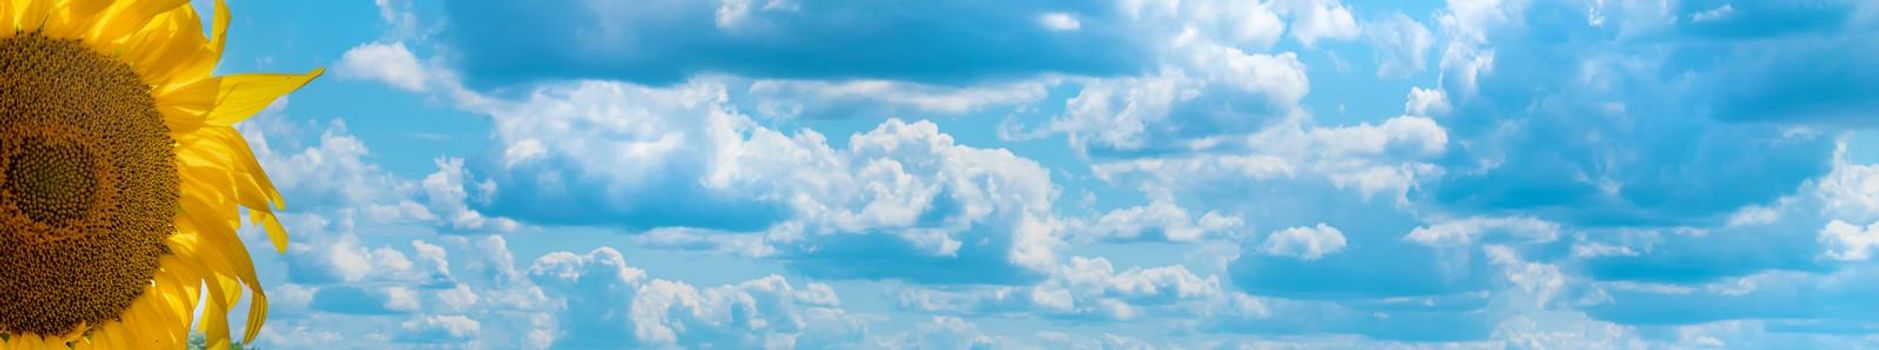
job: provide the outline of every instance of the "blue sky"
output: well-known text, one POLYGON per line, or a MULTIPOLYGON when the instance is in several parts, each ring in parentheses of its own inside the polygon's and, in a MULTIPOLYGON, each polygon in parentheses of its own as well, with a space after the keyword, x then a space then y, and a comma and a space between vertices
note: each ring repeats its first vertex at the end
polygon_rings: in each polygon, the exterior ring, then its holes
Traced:
POLYGON ((240 126, 289 202, 290 252, 275 255, 257 230, 244 231, 274 304, 259 343, 268 348, 889 348, 949 349, 1488 348, 1835 348, 1879 346, 1879 282, 1879 138, 1871 131, 1879 98, 1879 7, 1870 1, 1584 0, 1341 1, 1336 0, 860 1, 818 0, 380 0, 312 2, 239 1, 223 72, 331 70, 329 74, 240 126))

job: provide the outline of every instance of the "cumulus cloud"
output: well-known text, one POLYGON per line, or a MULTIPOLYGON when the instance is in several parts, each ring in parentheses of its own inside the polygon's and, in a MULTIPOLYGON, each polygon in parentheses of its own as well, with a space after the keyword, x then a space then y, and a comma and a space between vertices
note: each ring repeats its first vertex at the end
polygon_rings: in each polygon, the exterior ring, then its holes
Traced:
POLYGON ((400 324, 402 332, 398 339, 405 342, 426 343, 457 343, 472 339, 482 328, 480 322, 460 315, 452 316, 443 316, 428 315, 415 317, 400 324))
POLYGON ((1626 324, 1695 324, 1729 320, 1783 319, 1806 319, 1826 322, 1841 321, 1870 324, 1875 322, 1868 311, 1879 307, 1858 296, 1872 293, 1876 286, 1870 283, 1871 267, 1861 267, 1823 275, 1791 272, 1768 272, 1684 288, 1652 288, 1648 285, 1610 284, 1599 289, 1606 298, 1602 302, 1584 307, 1592 317, 1626 324))
POLYGON ((586 254, 552 253, 537 260, 529 269, 528 276, 552 296, 565 296, 557 307, 555 347, 613 346, 617 345, 705 347, 819 347, 833 344, 807 344, 798 342, 810 340, 838 342, 858 341, 866 329, 861 319, 840 309, 839 299, 828 285, 812 283, 798 288, 780 276, 771 276, 726 286, 699 288, 686 283, 648 278, 643 270, 628 266, 617 251, 603 247, 586 254))
POLYGON ((512 16, 533 24, 519 33, 453 29, 465 74, 483 82, 542 81, 490 96, 458 86, 452 72, 414 56, 415 41, 384 41, 354 47, 338 64, 342 77, 380 82, 402 90, 445 93, 464 109, 491 119, 496 148, 488 162, 442 157, 430 175, 407 181, 369 164, 365 145, 336 123, 308 147, 280 137, 281 124, 251 124, 262 159, 292 198, 307 198, 309 212, 286 215, 297 234, 276 299, 284 318, 268 334, 310 341, 405 342, 536 348, 627 344, 644 347, 1143 348, 1152 343, 1105 331, 1173 328, 1155 338, 1203 341, 1195 347, 1749 347, 1791 345, 1854 348, 1873 327, 1869 263, 1879 214, 1872 165, 1851 163, 1839 127, 1864 125, 1873 72, 1856 59, 1872 49, 1873 6, 1845 1, 1758 4, 1692 0, 1668 5, 1615 2, 1450 1, 1430 17, 1363 18, 1339 1, 1125 1, 1098 6, 1020 5, 1008 16, 962 16, 992 7, 976 2, 932 4, 884 14, 870 4, 731 0, 642 9, 597 2, 554 6, 485 0, 446 8, 455 21, 512 16), (503 236, 467 236, 518 230, 521 223, 628 231, 636 248, 727 253, 780 265, 784 274, 724 283, 661 280, 612 249, 551 253, 519 267, 503 236), (1273 52, 1287 32, 1303 49, 1337 51, 1334 41, 1369 40, 1382 77, 1420 77, 1435 54, 1434 81, 1412 81, 1400 115, 1313 116, 1324 107, 1310 94, 1321 52, 1273 52), (1104 203, 1091 213, 1053 205, 1069 182, 1142 192, 1145 203, 1104 203), (921 116, 997 113, 1012 111, 996 133, 1014 149, 976 143, 986 138, 921 116), (889 290, 885 320, 846 308, 836 285, 889 290), (842 11, 881 15, 881 21, 934 20, 930 34, 866 30, 868 21, 830 21, 842 11), (1224 266, 1170 263, 1136 251, 1208 249, 1224 266), (826 47, 753 46, 804 38, 881 51, 832 57, 826 47), (852 135, 783 128, 859 116, 852 135), (1030 159, 1035 139, 1061 136, 1070 155, 1030 159), (1078 333, 1011 334, 1005 325, 1070 324, 1078 333), (980 28, 1023 28, 1000 41, 973 35, 980 28), (373 329, 342 338, 313 324, 373 329), (456 236, 372 238, 380 233, 443 232, 456 236), (561 43, 566 33, 593 34, 597 39, 561 43))
POLYGON ((409 289, 398 287, 369 288, 343 285, 337 285, 321 288, 312 295, 309 306, 312 310, 338 314, 375 315, 400 314, 418 311, 418 302, 413 291, 409 289))
POLYGON ((780 199, 741 195, 722 180, 695 181, 727 177, 713 172, 727 172, 744 138, 739 135, 751 129, 748 120, 721 105, 723 88, 705 83, 670 89, 657 89, 627 84, 591 82, 541 88, 524 101, 494 104, 486 111, 496 124, 500 168, 490 171, 490 179, 502 184, 489 209, 536 222, 556 224, 620 224, 641 228, 700 225, 726 229, 753 230, 767 227, 782 218, 780 199), (726 217, 719 213, 743 213, 726 217))
POLYGON ((1375 57, 1378 64, 1376 74, 1380 77, 1403 77, 1420 72, 1426 68, 1428 51, 1436 44, 1433 33, 1418 21, 1398 12, 1385 20, 1364 25, 1364 36, 1376 50, 1375 57))
POLYGON ((471 194, 484 195, 494 191, 494 183, 463 184, 468 175, 463 169, 461 159, 440 159, 437 163, 438 171, 420 182, 403 179, 369 160, 372 150, 360 139, 351 133, 343 120, 333 120, 322 127, 288 125, 277 116, 264 116, 258 120, 241 125, 257 157, 285 198, 294 198, 292 212, 341 214, 348 220, 357 217, 379 222, 415 222, 458 231, 504 232, 517 230, 522 225, 507 218, 486 216, 470 207, 471 202, 484 198, 472 198, 471 194), (302 145, 299 133, 309 130, 320 130, 317 144, 302 145))
MULTIPOLYGON (((496 191, 489 210, 537 222, 568 224, 611 224, 634 228, 683 227, 763 234, 765 255, 786 259, 801 272, 832 278, 892 278, 935 283, 984 282, 1009 283, 1035 277, 1052 257, 1058 224, 1049 207, 1056 193, 1048 172, 1035 162, 1002 150, 960 145, 930 122, 886 121, 873 130, 853 135, 845 148, 834 148, 819 132, 803 131, 792 135, 755 125, 753 120, 727 105, 724 86, 704 81, 668 89, 613 83, 590 82, 541 88, 526 101, 492 108, 504 161, 490 178, 504 186, 496 191), (906 264, 888 265, 846 263, 887 255, 898 257, 906 264)), ((687 239, 682 231, 665 231, 662 241, 719 242, 723 240, 687 239)))
POLYGON ((800 4, 790 0, 769 0, 760 2, 753 0, 721 0, 715 12, 715 23, 719 29, 732 30, 750 26, 751 19, 753 12, 788 11, 795 11, 800 9, 800 4))
POLYGON ((963 315, 1040 315, 1051 318, 1121 321, 1158 316, 1196 315, 1203 302, 1220 298, 1222 287, 1217 277, 1197 275, 1182 265, 1151 267, 1133 267, 1119 270, 1106 258, 1072 257, 1047 280, 1029 287, 978 287, 939 289, 915 288, 904 291, 899 298, 899 306, 903 309, 963 315))
MULTIPOLYGON (((1841 101, 1839 95, 1785 95, 1776 91, 1866 91, 1849 79, 1874 72, 1815 57, 1843 57, 1835 50, 1863 50, 1859 35, 1819 29, 1761 27, 1740 19, 1718 23, 1675 23, 1679 7, 1615 5, 1584 7, 1548 1, 1485 6, 1453 6, 1442 14, 1444 35, 1452 38, 1443 59, 1444 87, 1455 109, 1448 125, 1462 144, 1450 179, 1436 191, 1439 200, 1477 210, 1514 210, 1535 213, 1545 219, 1608 225, 1683 225, 1712 222, 1745 205, 1768 203, 1829 170, 1831 136, 1797 131, 1809 125, 1836 123, 1856 102, 1841 101), (1762 37, 1762 48, 1734 50, 1703 43, 1725 37, 1762 37), (1597 38, 1589 41, 1548 40, 1567 36, 1597 38), (1813 78, 1812 72, 1834 71, 1833 77, 1813 78), (1544 52, 1578 52, 1573 55, 1551 55, 1544 52), (1544 91, 1530 90, 1531 86, 1552 86, 1544 91)), ((1772 21, 1784 18, 1809 18, 1824 21, 1823 28, 1867 25, 1839 14, 1858 5, 1844 2, 1829 2, 1806 8, 1772 3, 1755 12, 1739 7, 1736 14, 1772 21)))
POLYGON ((1833 217, 1859 221, 1879 219, 1879 164, 1855 164, 1846 159, 1846 145, 1842 143, 1838 147, 1835 157, 1834 168, 1829 173, 1814 181, 1816 188, 1811 193, 1813 198, 1821 202, 1823 213, 1833 217))
POLYGON ((1098 241, 1128 242, 1143 241, 1191 242, 1213 238, 1229 238, 1245 225, 1244 220, 1236 216, 1213 211, 1196 216, 1185 209, 1167 201, 1157 201, 1146 205, 1113 210, 1091 219, 1074 219, 1067 223, 1065 230, 1069 236, 1098 241))
MULTIPOLYGON (((313 210, 335 208, 363 208, 394 213, 406 210, 397 203, 399 193, 410 189, 378 165, 366 160, 371 151, 363 141, 351 134, 343 120, 336 120, 326 123, 323 128, 316 124, 303 128, 280 121, 277 117, 263 116, 260 121, 243 124, 244 130, 257 158, 283 195, 295 198, 295 208, 313 210), (320 130, 317 141, 303 146, 293 130, 320 130)), ((420 217, 425 213, 409 213, 420 217)))
POLYGON ((875 339, 872 345, 889 348, 902 348, 925 347, 936 349, 984 349, 1002 345, 1010 345, 1010 340, 988 335, 981 331, 976 324, 957 317, 945 316, 934 316, 928 320, 921 323, 913 330, 892 336, 875 339))
MULTIPOLYGON (((452 264, 437 267, 459 277, 456 283, 442 285, 361 277, 358 282, 327 282, 271 288, 281 318, 269 330, 307 333, 314 326, 354 333, 353 344, 468 344, 532 348, 635 345, 651 347, 718 347, 817 348, 858 344, 866 339, 871 318, 847 311, 831 286, 819 283, 794 283, 775 275, 725 285, 700 287, 687 283, 653 278, 646 270, 630 266, 617 251, 605 247, 583 254, 555 252, 544 255, 526 267, 517 267, 501 236, 447 236, 444 244, 416 243, 422 261, 456 255, 452 264), (339 322, 332 317, 346 317, 351 321, 339 322)), ((315 334, 297 334, 290 338, 267 340, 269 345, 292 345, 315 334)))
POLYGON ((1294 122, 1279 123, 1246 136, 1211 140, 1201 150, 1185 153, 1097 163, 1092 168, 1098 176, 1115 181, 1142 182, 1154 191, 1192 192, 1222 185, 1301 188, 1323 186, 1349 193, 1360 194, 1363 199, 1386 198, 1405 203, 1411 191, 1443 174, 1443 170, 1432 161, 1448 151, 1448 131, 1429 118, 1404 116, 1386 120, 1381 125, 1365 122, 1349 126, 1323 127, 1294 122))
POLYGON ((1315 260, 1329 254, 1333 254, 1343 250, 1346 244, 1345 238, 1341 232, 1333 227, 1321 223, 1313 227, 1294 227, 1272 232, 1261 246, 1261 252, 1274 255, 1293 257, 1304 260, 1315 260))
MULTIPOLYGON (((1333 302, 1292 300, 1235 295, 1229 302, 1212 310, 1203 327, 1216 332, 1298 336, 1332 334, 1359 334, 1364 338, 1390 342, 1462 344, 1487 338, 1493 324, 1491 320, 1472 314, 1479 301, 1467 301, 1458 305, 1448 300, 1426 304, 1412 303, 1365 307, 1351 306, 1333 302), (1314 315, 1308 318, 1294 319, 1288 315, 1314 315)), ((1276 343, 1289 345, 1312 344, 1313 340, 1302 339, 1295 342, 1276 343)))
POLYGON ((495 190, 495 183, 490 181, 474 182, 465 169, 462 159, 449 158, 436 160, 437 171, 424 178, 419 183, 429 211, 436 215, 435 221, 439 226, 453 231, 476 232, 508 232, 517 230, 521 225, 512 219, 500 217, 488 217, 469 207, 473 203, 486 203, 489 197, 495 190), (475 191, 476 198, 472 198, 471 189, 475 191))
POLYGON ((430 70, 401 42, 379 42, 364 44, 350 49, 342 57, 335 70, 341 77, 381 82, 390 86, 409 91, 425 91, 432 78, 427 75, 430 70))
POLYGON ((1064 113, 1033 133, 1065 133, 1074 147, 1086 153, 1121 154, 1175 150, 1190 147, 1189 142, 1195 139, 1250 132, 1263 125, 1262 121, 1286 118, 1296 113, 1297 103, 1310 88, 1302 64, 1293 53, 1268 54, 1251 53, 1196 38, 1181 38, 1182 42, 1190 41, 1183 56, 1193 58, 1180 68, 1168 67, 1154 75, 1089 81, 1082 84, 1078 94, 1065 102, 1064 113))
MULTIPOLYGON (((793 259, 794 266, 809 274, 835 278, 894 278, 933 283, 989 282, 1010 283, 1034 279, 1054 260, 1059 224, 1050 209, 1057 192, 1048 172, 1037 163, 1004 150, 982 149, 956 144, 951 136, 940 132, 935 124, 924 121, 909 123, 891 119, 871 131, 851 137, 846 157, 834 158, 853 167, 834 178, 852 177, 848 186, 820 188, 812 197, 826 200, 797 204, 798 221, 771 231, 772 240, 786 249, 782 255, 793 259), (895 255, 904 263, 895 267, 848 264, 844 260, 857 259, 867 261, 895 255), (886 231, 869 237, 846 234, 871 230, 886 231)), ((752 183, 760 188, 802 188, 793 184, 810 183, 819 175, 793 170, 795 178, 771 175, 752 183)), ((800 170, 819 166, 811 163, 786 167, 800 170)), ((759 147, 771 151, 788 149, 783 147, 759 147)), ((747 160, 744 164, 765 165, 747 160)))
POLYGON ((1557 224, 1530 218, 1519 217, 1515 218, 1471 218, 1442 222, 1435 225, 1420 227, 1410 232, 1404 239, 1428 246, 1438 247, 1445 246, 1469 246, 1484 242, 1495 243, 1514 241, 1525 243, 1548 242, 1558 238, 1560 228, 1557 224), (1495 237, 1486 237, 1491 234, 1495 237))
POLYGON ((1866 260, 1871 258, 1873 249, 1879 246, 1879 225, 1870 225, 1862 227, 1838 220, 1832 220, 1819 233, 1819 240, 1828 248, 1824 253, 1825 257, 1838 260, 1866 260))
POLYGON ((1057 31, 1075 31, 1081 28, 1080 22, 1073 14, 1058 12, 1043 13, 1039 18, 1039 23, 1050 30, 1057 31))
POLYGON ((366 281, 390 281, 414 283, 423 283, 449 279, 447 271, 440 266, 441 260, 429 259, 414 261, 401 251, 388 247, 366 247, 352 232, 344 232, 324 237, 316 236, 322 234, 308 229, 317 229, 304 225, 291 225, 298 232, 305 232, 317 240, 299 242, 304 244, 291 245, 287 255, 290 276, 294 281, 304 283, 356 283, 366 281))
POLYGON ((1438 89, 1427 89, 1419 87, 1412 87, 1405 104, 1405 114, 1413 116, 1435 117, 1446 115, 1452 110, 1445 91, 1438 89))
POLYGON ((1197 34, 1218 39, 1229 45, 1262 48, 1273 46, 1285 31, 1285 24, 1269 2, 1210 0, 1194 1, 1120 1, 1125 13, 1133 18, 1163 24, 1155 33, 1159 35, 1175 35, 1191 28, 1198 30, 1197 34))
POLYGON ((815 119, 830 118, 877 118, 883 116, 910 116, 916 114, 961 114, 983 111, 998 107, 1030 105, 1044 99, 1054 79, 1043 79, 1039 81, 1026 81, 998 84, 975 85, 960 87, 885 80, 857 80, 836 82, 816 80, 759 80, 751 82, 746 89, 750 99, 755 100, 753 110, 761 117, 776 118, 798 117, 815 119))
POLYGON ((1282 11, 1290 12, 1293 17, 1291 33, 1294 39, 1307 46, 1312 46, 1320 40, 1348 40, 1356 38, 1361 32, 1356 19, 1349 9, 1337 0, 1294 0, 1275 2, 1282 11))

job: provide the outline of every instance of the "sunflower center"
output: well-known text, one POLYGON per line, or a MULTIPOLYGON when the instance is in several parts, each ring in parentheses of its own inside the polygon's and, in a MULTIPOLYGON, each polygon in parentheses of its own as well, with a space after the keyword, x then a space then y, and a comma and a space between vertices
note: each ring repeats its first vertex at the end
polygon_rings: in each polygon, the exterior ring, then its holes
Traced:
POLYGON ((160 257, 168 251, 163 241, 173 232, 180 191, 173 140, 157 109, 150 89, 129 65, 93 50, 80 40, 50 38, 38 33, 19 33, 0 40, 0 333, 62 335, 79 327, 118 318, 152 282, 160 257))
POLYGON ((6 165, 0 168, 6 170, 9 181, 0 184, 6 191, 7 196, 15 202, 28 204, 19 206, 22 214, 36 222, 55 227, 69 226, 81 220, 88 212, 97 193, 99 171, 91 165, 96 157, 81 147, 64 147, 34 138, 25 138, 6 160, 6 165), (52 158, 43 155, 60 155, 52 158))

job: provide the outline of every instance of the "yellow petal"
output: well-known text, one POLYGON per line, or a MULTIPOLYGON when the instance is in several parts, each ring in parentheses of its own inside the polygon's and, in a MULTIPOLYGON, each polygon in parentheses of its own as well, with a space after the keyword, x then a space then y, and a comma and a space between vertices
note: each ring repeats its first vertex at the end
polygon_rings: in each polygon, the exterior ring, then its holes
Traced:
POLYGON ((43 0, 11 0, 14 5, 15 12, 13 13, 16 27, 19 31, 26 32, 37 31, 48 21, 52 2, 43 0))
POLYGON ((200 20, 193 11, 176 10, 162 13, 137 33, 133 34, 121 51, 122 57, 146 82, 159 86, 169 86, 176 77, 178 71, 184 68, 182 63, 188 62, 207 51, 207 40, 202 34, 200 20))
MULTIPOLYGON (((247 251, 230 227, 212 220, 200 220, 192 218, 178 218, 179 229, 195 229, 202 228, 208 230, 188 237, 180 237, 172 236, 172 242, 181 242, 185 244, 171 244, 174 249, 192 249, 191 254, 201 257, 197 261, 206 265, 208 270, 231 277, 247 286, 253 294, 245 329, 244 342, 249 342, 257 335, 265 320, 267 301, 247 251)), ((201 202, 185 199, 184 204, 185 214, 181 217, 208 215, 192 215, 190 211, 213 210, 202 206, 201 202)))
POLYGON ((316 69, 306 74, 239 74, 220 77, 220 91, 213 110, 208 112, 205 119, 210 125, 230 126, 237 122, 244 120, 264 109, 278 98, 296 90, 323 73, 324 69, 316 69))
POLYGON ((24 334, 22 335, 18 335, 21 341, 18 345, 19 348, 26 349, 46 349, 50 348, 38 334, 24 334))
POLYGON ((197 131, 195 136, 199 137, 205 142, 220 142, 217 148, 227 150, 227 156, 232 163, 230 165, 238 196, 237 200, 244 206, 252 210, 263 211, 285 207, 282 199, 251 151, 252 147, 247 142, 237 131, 229 127, 214 127, 197 131))
POLYGON ((211 79, 214 67, 220 60, 226 44, 226 34, 230 19, 230 13, 225 2, 218 0, 216 6, 210 34, 206 45, 197 50, 195 54, 177 63, 179 66, 173 74, 165 80, 158 90, 163 91, 176 87, 194 84, 201 81, 211 79))
POLYGON ((262 224, 277 252, 285 254, 289 244, 287 233, 284 228, 273 213, 260 210, 250 210, 252 221, 262 224))
POLYGON ((181 139, 206 125, 204 114, 211 109, 219 91, 219 79, 205 79, 181 87, 156 91, 157 108, 163 116, 172 138, 181 139))
MULTIPOLYGON (((15 3, 9 0, 0 0, 0 38, 6 38, 14 35, 15 21, 14 11, 15 3)), ((0 340, 0 349, 4 348, 4 342, 0 340)))
POLYGON ((127 326, 122 322, 114 321, 107 321, 107 325, 103 328, 105 333, 109 334, 109 342, 102 344, 109 348, 121 349, 134 348, 130 345, 135 341, 130 332, 131 328, 127 326))
POLYGON ((194 11, 186 6, 189 0, 144 0, 142 1, 119 1, 111 3, 111 7, 100 14, 86 35, 87 39, 94 42, 94 47, 105 48, 114 48, 121 44, 122 38, 144 27, 162 13, 172 11, 194 11))
POLYGON ((224 51, 226 44, 226 37, 231 19, 231 14, 225 0, 216 0, 214 17, 209 38, 210 42, 210 48, 219 56, 224 51))
POLYGON ((230 341, 227 314, 229 310, 239 299, 241 291, 239 283, 231 279, 221 276, 210 276, 205 281, 208 285, 207 291, 210 296, 205 299, 208 303, 202 312, 203 318, 198 324, 200 329, 204 334, 209 349, 222 349, 227 348, 230 341))
POLYGON ((57 38, 84 38, 83 35, 94 25, 97 16, 111 5, 111 0, 66 0, 58 3, 48 16, 48 20, 42 30, 49 36, 57 38))

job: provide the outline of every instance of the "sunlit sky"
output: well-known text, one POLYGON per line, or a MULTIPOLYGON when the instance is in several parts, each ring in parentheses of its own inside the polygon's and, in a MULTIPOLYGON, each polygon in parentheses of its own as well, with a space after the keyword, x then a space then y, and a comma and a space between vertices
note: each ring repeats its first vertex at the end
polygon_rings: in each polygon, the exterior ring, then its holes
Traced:
POLYGON ((329 73, 240 127, 288 202, 289 252, 277 255, 258 230, 243 230, 272 301, 262 348, 1037 348, 1842 348, 1879 346, 1879 306, 1879 135, 1879 2, 1860 0, 1458 0, 1442 1, 1236 0, 887 0, 350 0, 342 1, 238 1, 222 73, 327 69, 329 73))

